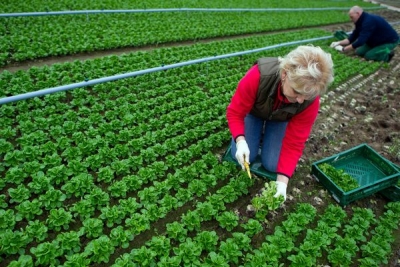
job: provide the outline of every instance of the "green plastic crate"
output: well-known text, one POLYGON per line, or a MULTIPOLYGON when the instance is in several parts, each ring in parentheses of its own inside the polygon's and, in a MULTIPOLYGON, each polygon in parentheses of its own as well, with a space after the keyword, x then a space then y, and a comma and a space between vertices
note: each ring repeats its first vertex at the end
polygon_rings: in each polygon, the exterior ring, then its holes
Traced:
MULTIPOLYGON (((397 182, 396 184, 385 189, 380 191, 379 193, 388 199, 392 201, 400 201, 400 187, 397 182)), ((393 165, 400 173, 400 166, 393 164, 393 165)), ((400 181, 400 178, 399 179, 400 181)))
POLYGON ((341 206, 345 206, 350 203, 357 200, 371 195, 396 184, 400 176, 400 172, 386 159, 379 154, 366 144, 362 144, 351 149, 313 163, 311 174, 329 191, 332 196, 341 206), (357 188, 347 192, 344 191, 339 187, 319 169, 318 164, 327 163, 338 169, 342 169, 347 173, 357 180, 360 186, 357 188))
MULTIPOLYGON (((258 154, 254 162, 250 164, 250 172, 262 177, 267 178, 271 180, 276 180, 276 173, 270 172, 268 171, 262 166, 260 154, 259 156, 258 154)), ((231 152, 231 145, 229 145, 223 156, 222 160, 232 162, 236 164, 238 166, 240 166, 238 162, 232 157, 231 152)))

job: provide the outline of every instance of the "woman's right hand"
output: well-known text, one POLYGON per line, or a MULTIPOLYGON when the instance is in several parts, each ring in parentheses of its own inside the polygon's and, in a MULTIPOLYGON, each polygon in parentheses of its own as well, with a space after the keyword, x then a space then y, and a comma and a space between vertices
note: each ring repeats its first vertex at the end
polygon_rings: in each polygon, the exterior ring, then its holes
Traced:
POLYGON ((245 169, 244 163, 245 161, 249 164, 250 164, 249 160, 250 152, 248 145, 245 139, 241 139, 237 138, 240 140, 237 140, 236 144, 236 148, 237 150, 235 155, 238 162, 241 166, 244 171, 245 169))

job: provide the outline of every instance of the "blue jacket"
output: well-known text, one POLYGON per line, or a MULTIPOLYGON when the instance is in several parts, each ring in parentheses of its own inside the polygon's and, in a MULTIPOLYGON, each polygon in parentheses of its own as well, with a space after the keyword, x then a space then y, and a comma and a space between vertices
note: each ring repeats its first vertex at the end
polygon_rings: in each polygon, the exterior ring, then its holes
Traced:
POLYGON ((399 37, 396 31, 392 28, 390 24, 381 17, 377 15, 370 14, 365 12, 363 12, 355 24, 355 29, 348 38, 354 49, 363 45, 366 44, 372 48, 383 44, 394 43, 399 42, 399 37))

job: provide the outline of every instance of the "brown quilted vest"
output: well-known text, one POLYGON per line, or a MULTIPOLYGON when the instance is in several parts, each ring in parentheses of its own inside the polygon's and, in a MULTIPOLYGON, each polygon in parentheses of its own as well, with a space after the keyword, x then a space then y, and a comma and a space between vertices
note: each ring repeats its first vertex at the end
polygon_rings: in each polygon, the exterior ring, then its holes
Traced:
POLYGON ((316 99, 309 100, 305 100, 302 104, 298 103, 283 103, 277 110, 273 111, 274 101, 276 97, 278 85, 281 80, 279 73, 279 63, 278 58, 261 58, 257 60, 260 77, 259 86, 255 102, 250 113, 255 116, 266 120, 287 121, 295 115, 302 111, 312 103, 316 99))

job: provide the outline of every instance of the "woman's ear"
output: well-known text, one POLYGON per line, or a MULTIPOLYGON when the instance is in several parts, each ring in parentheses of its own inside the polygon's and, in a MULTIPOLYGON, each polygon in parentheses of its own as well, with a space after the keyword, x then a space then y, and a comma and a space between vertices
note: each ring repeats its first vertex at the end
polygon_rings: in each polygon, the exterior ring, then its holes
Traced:
POLYGON ((281 80, 283 81, 286 77, 286 71, 283 70, 281 73, 281 80))

